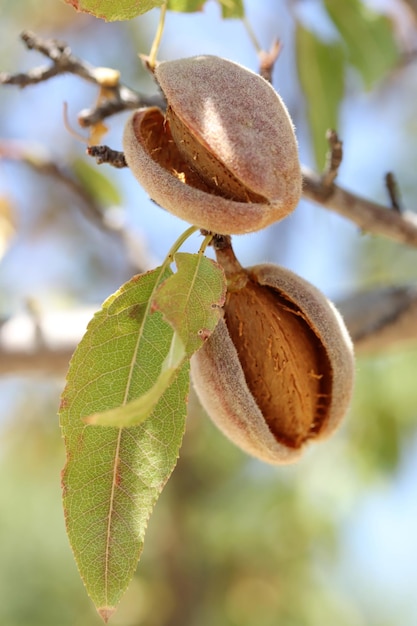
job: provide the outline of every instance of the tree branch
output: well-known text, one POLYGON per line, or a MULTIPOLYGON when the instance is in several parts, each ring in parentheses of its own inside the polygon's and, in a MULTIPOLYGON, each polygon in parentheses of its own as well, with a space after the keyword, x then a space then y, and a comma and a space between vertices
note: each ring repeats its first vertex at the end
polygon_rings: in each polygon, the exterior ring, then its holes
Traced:
POLYGON ((41 348, 32 353, 23 350, 12 352, 4 352, 0 349, 0 375, 14 376, 27 375, 50 376, 60 377, 64 376, 68 368, 70 360, 74 350, 70 349, 50 350, 46 348, 41 348))
POLYGON ((360 293, 337 303, 337 307, 342 314, 347 325, 358 354, 373 352, 381 352, 393 346, 400 345, 405 346, 417 341, 417 285, 412 286, 405 286, 377 288, 360 293))
POLYGON ((384 236, 406 245, 417 247, 417 214, 407 211, 400 213, 382 205, 378 204, 356 195, 335 184, 329 187, 323 182, 322 178, 307 168, 303 167, 303 196, 308 199, 347 218, 359 226, 365 232, 384 236))
MULTIPOLYGON (((363 231, 384 236, 404 244, 417 247, 417 214, 410 212, 399 212, 370 201, 340 187, 335 182, 342 156, 342 144, 335 132, 331 131, 328 136, 330 149, 327 165, 322 177, 303 167, 303 196, 328 209, 336 212, 357 224, 363 231)), ((75 57, 65 43, 54 40, 45 40, 29 32, 23 32, 22 39, 28 48, 37 50, 52 60, 52 67, 34 69, 25 74, 8 75, 0 73, 0 84, 16 84, 22 87, 42 81, 65 72, 73 73, 104 89, 105 97, 100 98, 95 107, 82 111, 79 115, 79 122, 83 127, 91 126, 115 113, 144 106, 165 106, 162 96, 148 97, 135 92, 114 78, 114 70, 103 68, 96 68, 75 57), (107 80, 110 72, 112 80, 107 80)), ((100 163, 107 162, 117 167, 125 167, 124 154, 102 146, 89 147, 89 152, 97 158, 100 163)), ((273 48, 266 64, 272 65, 277 49, 273 48)), ((391 184, 391 189, 395 194, 394 201, 398 196, 391 184)))
POLYGON ((66 168, 55 161, 52 155, 48 155, 44 146, 29 142, 14 140, 0 140, 0 159, 15 161, 25 164, 39 174, 49 176, 57 181, 78 197, 82 208, 87 218, 94 222, 98 227, 104 230, 112 230, 104 219, 104 211, 100 205, 89 191, 74 175, 67 166, 66 168))
POLYGON ((390 200, 392 209, 400 213, 402 212, 401 202, 400 201, 398 185, 395 177, 392 172, 387 172, 385 176, 385 181, 386 187, 390 200))
POLYGON ((87 154, 95 159, 97 164, 100 165, 105 163, 110 165, 118 169, 128 167, 125 157, 123 152, 115 150, 105 145, 100 145, 98 146, 89 146, 87 149, 87 154))
MULTIPOLYGON (((46 313, 33 312, 33 307, 24 314, 20 314, 5 321, 0 326, 0 375, 13 375, 30 374, 64 376, 67 370, 71 356, 82 337, 89 321, 93 316, 95 309, 90 307, 75 309, 71 311, 50 311, 46 313)), ((357 355, 382 352, 391 348, 417 345, 417 286, 403 286, 376 289, 357 294, 336 304, 343 316, 354 343, 357 355)))
POLYGON ((28 303, 27 311, 2 322, 0 328, 0 375, 10 375, 31 374, 63 376, 67 370, 71 356, 76 346, 82 337, 89 321, 94 313, 94 309, 89 307, 76 309, 69 311, 55 311, 44 313, 38 311, 36 305, 28 303))
POLYGON ((412 13, 417 23, 417 0, 402 0, 402 1, 409 9, 412 13))
MULTIPOLYGON (((363 231, 387 237, 403 244, 417 247, 417 214, 410 212, 401 212, 370 201, 354 194, 333 183, 335 172, 334 165, 323 173, 323 176, 319 176, 307 168, 302 168, 303 176, 303 197, 313 201, 328 209, 338 213, 357 224, 363 231)), ((128 167, 123 152, 113 150, 107 146, 92 146, 87 149, 87 153, 94 158, 98 164, 106 163, 118 168, 128 167)))
POLYGON ((38 174, 52 178, 59 184, 67 188, 77 199, 77 205, 83 213, 84 217, 109 236, 115 241, 121 241, 121 245, 126 252, 130 263, 132 273, 149 269, 152 265, 146 243, 139 233, 125 227, 124 219, 121 219, 121 211, 116 213, 102 206, 88 188, 67 165, 63 165, 56 161, 53 156, 48 154, 44 146, 31 142, 12 140, 0 140, 0 159, 17 161, 29 167, 38 174))
POLYGON ((112 115, 127 110, 131 110, 145 106, 164 106, 162 96, 147 96, 136 92, 119 81, 112 70, 112 81, 109 80, 104 68, 97 68, 74 56, 70 48, 66 43, 53 39, 44 39, 29 31, 24 31, 21 35, 21 39, 29 50, 36 50, 52 61, 52 65, 34 68, 25 73, 12 74, 0 73, 0 84, 16 85, 22 88, 42 82, 59 75, 67 73, 74 74, 95 85, 106 90, 106 98, 100 101, 93 107, 80 112, 78 120, 82 127, 92 126, 112 115))

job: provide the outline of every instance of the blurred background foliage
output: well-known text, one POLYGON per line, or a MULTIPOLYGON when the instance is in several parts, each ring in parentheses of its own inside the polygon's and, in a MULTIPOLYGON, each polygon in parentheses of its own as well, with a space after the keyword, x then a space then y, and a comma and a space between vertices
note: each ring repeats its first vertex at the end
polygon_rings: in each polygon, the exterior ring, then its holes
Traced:
MULTIPOLYGON (((193 397, 180 461, 151 518, 141 563, 127 594, 111 622, 116 626, 323 626, 413 626, 417 621, 415 562, 417 513, 417 346, 405 345, 388 353, 359 357, 355 400, 344 427, 332 440, 309 451, 299 465, 275 469, 247 458, 220 435, 202 413, 193 397)), ((97 305, 136 271, 154 266, 185 225, 150 204, 128 172, 97 167, 84 156, 84 147, 63 128, 62 101, 68 101, 70 121, 75 128, 77 112, 93 103, 97 92, 77 78, 69 75, 23 91, 2 87, 0 104, 0 204, 0 315, 3 321, 34 302, 42 310, 97 305), (81 197, 27 162, 57 161, 82 183, 109 220, 123 225, 123 237, 97 227, 81 197), (5 148, 13 139, 28 158, 13 158, 5 148)), ((273 78, 296 123, 302 162, 320 171, 324 161, 323 129, 335 124, 344 142, 344 159, 339 176, 340 185, 386 204, 383 176, 388 169, 397 172, 404 205, 412 209, 416 191, 416 68, 417 24, 403 0, 262 0, 246 0, 246 14, 264 49, 278 36, 284 45, 273 78)), ((66 539, 60 497, 59 473, 65 459, 55 411, 64 378, 39 376, 3 377, 0 386, 0 475, 0 623, 5 626, 92 626, 100 622, 83 588, 66 539)), ((414 283, 417 277, 416 250, 360 233, 351 223, 304 201, 292 217, 262 233, 236 239, 236 251, 244 265, 267 260, 287 265, 318 285, 333 299, 372 286, 414 283)), ((158 16, 153 12, 131 22, 108 24, 80 14, 57 0, 2 0, 0 7, 0 69, 15 73, 45 62, 38 54, 27 52, 17 40, 24 28, 68 41, 75 54, 97 65, 120 68, 123 81, 136 89, 153 93, 155 89, 137 59, 137 52, 148 52, 158 16)), ((189 15, 169 14, 160 57, 171 58, 200 53, 222 54, 257 70, 258 59, 240 20, 221 20, 218 5, 207 1, 203 12, 189 15)), ((110 119, 106 143, 120 150, 124 115, 110 119)))

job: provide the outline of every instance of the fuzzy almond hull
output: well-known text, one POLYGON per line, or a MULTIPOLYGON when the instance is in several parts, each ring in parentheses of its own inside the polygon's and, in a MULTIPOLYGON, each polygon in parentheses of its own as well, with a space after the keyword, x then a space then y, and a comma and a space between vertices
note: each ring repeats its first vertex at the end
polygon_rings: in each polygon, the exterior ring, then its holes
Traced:
MULTIPOLYGON (((175 174, 175 162, 172 168, 164 161, 160 163, 153 158, 154 153, 149 148, 149 132, 159 133, 164 120, 162 112, 157 108, 137 110, 127 122, 124 130, 123 145, 125 157, 128 165, 135 177, 153 201, 171 213, 197 227, 221 234, 244 234, 260 230, 287 216, 297 206, 301 192, 301 184, 298 180, 282 181, 286 188, 283 201, 278 199, 270 203, 238 202, 215 194, 212 190, 206 191, 186 183, 175 174), (153 122, 148 123, 152 114, 153 122)), ((154 148, 159 151, 164 150, 164 145, 154 148)))
POLYGON ((273 435, 249 388, 235 347, 232 341, 225 321, 221 320, 212 335, 191 360, 191 371, 193 383, 202 405, 210 417, 223 433, 246 452, 266 462, 273 464, 287 464, 298 460, 308 442, 327 437, 337 429, 348 409, 353 391, 354 371, 353 347, 341 316, 321 292, 308 282, 288 270, 269 264, 265 264, 247 269, 249 275, 256 277, 257 282, 284 294, 287 299, 298 306, 311 325, 326 350, 331 369, 331 392, 327 412, 323 417, 322 427, 318 432, 308 433, 299 447, 290 446, 273 435))

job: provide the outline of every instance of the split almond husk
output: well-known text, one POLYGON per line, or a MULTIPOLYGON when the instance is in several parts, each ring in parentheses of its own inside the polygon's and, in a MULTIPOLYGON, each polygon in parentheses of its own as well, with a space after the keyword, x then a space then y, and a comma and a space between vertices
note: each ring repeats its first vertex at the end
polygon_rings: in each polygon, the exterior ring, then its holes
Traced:
POLYGON ((207 342, 193 357, 191 363, 192 376, 197 395, 210 417, 231 440, 247 452, 269 463, 282 464, 296 461, 309 442, 327 437, 336 430, 348 409, 353 391, 354 371, 353 347, 344 323, 336 309, 320 291, 303 279, 287 269, 271 264, 264 264, 243 270, 229 248, 217 252, 218 261, 223 265, 228 279, 228 292, 224 309, 224 316, 207 342))
POLYGON ((135 176, 154 201, 175 215, 199 227, 215 233, 230 234, 242 234, 262 229, 292 212, 300 199, 302 179, 293 125, 285 105, 269 83, 260 76, 233 62, 214 56, 201 56, 159 63, 155 70, 155 76, 166 98, 167 108, 165 115, 157 106, 136 111, 126 123, 123 142, 126 160, 135 176))

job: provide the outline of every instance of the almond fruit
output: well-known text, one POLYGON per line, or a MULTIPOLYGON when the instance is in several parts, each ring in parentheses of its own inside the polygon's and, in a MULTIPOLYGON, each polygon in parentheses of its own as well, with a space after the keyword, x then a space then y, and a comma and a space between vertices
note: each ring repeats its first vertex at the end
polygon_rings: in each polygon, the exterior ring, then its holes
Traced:
POLYGON ((271 264, 265 264, 245 269, 240 266, 230 246, 216 251, 218 260, 224 269, 229 282, 223 318, 211 336, 191 360, 192 379, 198 396, 208 415, 229 438, 247 452, 265 461, 276 464, 290 463, 297 460, 308 442, 329 436, 339 425, 349 406, 353 390, 354 370, 353 346, 341 316, 325 296, 311 284, 287 269, 271 264))
POLYGON ((201 56, 161 63, 155 67, 155 76, 166 98, 167 108, 165 115, 157 106, 136 111, 126 123, 123 142, 126 161, 137 179, 155 202, 170 212, 194 225, 214 233, 241 234, 259 230, 288 215, 297 205, 301 194, 302 178, 294 129, 286 107, 271 85, 260 76, 233 62, 214 56, 201 56))

